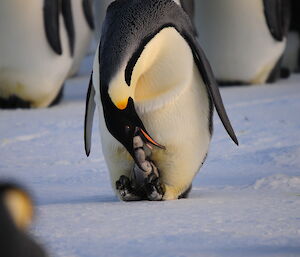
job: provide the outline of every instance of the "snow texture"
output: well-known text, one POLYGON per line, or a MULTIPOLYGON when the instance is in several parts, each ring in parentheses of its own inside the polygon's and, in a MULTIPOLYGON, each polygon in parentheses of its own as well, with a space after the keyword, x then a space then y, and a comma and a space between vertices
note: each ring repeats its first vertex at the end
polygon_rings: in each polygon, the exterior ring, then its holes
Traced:
POLYGON ((230 118, 239 138, 240 146, 236 147, 229 138, 221 124, 219 118, 215 114, 215 131, 208 158, 204 166, 194 180, 192 193, 189 199, 165 202, 136 202, 130 203, 120 202, 114 195, 111 189, 108 172, 102 153, 98 130, 98 117, 95 118, 92 151, 90 158, 85 157, 83 141, 83 124, 85 104, 85 97, 92 57, 88 57, 84 64, 79 77, 70 79, 66 83, 64 101, 59 105, 50 109, 0 111, 0 178, 16 180, 29 188, 36 199, 37 210, 35 224, 30 233, 42 242, 52 257, 151 256, 229 256, 264 256, 300 256, 300 84, 300 75, 294 75, 288 80, 281 81, 273 85, 249 86, 222 88, 221 92, 230 118))

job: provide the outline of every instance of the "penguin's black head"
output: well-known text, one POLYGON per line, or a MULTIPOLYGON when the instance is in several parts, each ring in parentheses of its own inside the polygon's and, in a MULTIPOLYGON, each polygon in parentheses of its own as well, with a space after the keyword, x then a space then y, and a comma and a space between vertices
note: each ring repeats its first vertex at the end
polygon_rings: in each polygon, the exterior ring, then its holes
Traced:
POLYGON ((32 219, 33 207, 31 198, 27 192, 23 188, 18 185, 10 183, 5 183, 0 181, 0 254, 1 256, 10 257, 45 257, 47 256, 42 247, 35 242, 27 233, 28 226, 32 219))
POLYGON ((121 110, 121 106, 117 107, 112 101, 108 94, 103 93, 101 99, 102 97, 102 102, 104 114, 105 119, 107 128, 112 135, 123 145, 138 165, 139 164, 135 157, 133 145, 133 139, 135 135, 140 135, 145 143, 149 143, 160 148, 164 149, 164 147, 155 141, 149 134, 145 128, 135 109, 134 100, 129 96, 126 107, 121 110))
POLYGON ((5 205, 9 212, 12 217, 12 219, 17 227, 24 230, 30 225, 33 218, 33 203, 31 198, 27 191, 17 185, 10 183, 0 183, 0 201, 5 205))

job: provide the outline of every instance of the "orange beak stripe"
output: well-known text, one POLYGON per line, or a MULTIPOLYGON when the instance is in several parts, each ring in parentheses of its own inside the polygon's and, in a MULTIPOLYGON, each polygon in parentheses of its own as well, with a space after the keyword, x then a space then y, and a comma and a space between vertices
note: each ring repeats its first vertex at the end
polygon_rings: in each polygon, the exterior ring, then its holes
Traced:
POLYGON ((116 105, 119 110, 124 110, 127 106, 128 102, 128 98, 127 100, 121 101, 116 104, 116 105))
POLYGON ((160 145, 160 144, 155 141, 142 129, 140 129, 145 138, 151 143, 156 146, 163 149, 166 149, 165 146, 160 145))

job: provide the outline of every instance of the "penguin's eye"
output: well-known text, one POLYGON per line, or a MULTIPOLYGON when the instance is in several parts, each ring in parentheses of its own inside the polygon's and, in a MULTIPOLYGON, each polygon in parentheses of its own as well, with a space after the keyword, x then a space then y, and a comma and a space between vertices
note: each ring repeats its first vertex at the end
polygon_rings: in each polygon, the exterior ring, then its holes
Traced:
POLYGON ((131 126, 127 125, 125 127, 125 132, 127 135, 130 131, 130 127, 131 126))

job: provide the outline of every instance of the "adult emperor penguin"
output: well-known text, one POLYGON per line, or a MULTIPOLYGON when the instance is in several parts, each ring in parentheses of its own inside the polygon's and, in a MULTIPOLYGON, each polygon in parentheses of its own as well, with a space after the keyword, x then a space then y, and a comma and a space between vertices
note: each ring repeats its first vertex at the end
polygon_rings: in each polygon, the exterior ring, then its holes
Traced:
POLYGON ((45 257, 46 254, 42 248, 30 237, 26 231, 32 220, 33 216, 33 206, 31 198, 27 192, 19 186, 9 183, 0 183, 0 255, 7 257, 45 257))
POLYGON ((74 45, 75 35, 71 4, 71 0, 33 0, 29 1, 15 0, 2 0, 0 4, 0 107, 4 108, 31 107, 45 107, 53 103, 60 94, 63 83, 68 74, 72 64, 72 58, 74 51, 74 45))
POLYGON ((73 64, 69 73, 69 77, 75 75, 79 69, 80 64, 82 60, 85 56, 87 52, 88 48, 90 44, 94 28, 93 14, 92 7, 92 0, 72 0, 72 10, 74 18, 75 38, 74 55, 73 64))
MULTIPOLYGON (((151 159, 160 171, 160 180, 164 192, 163 200, 177 199, 190 189, 193 179, 202 165, 207 154, 212 133, 213 125, 213 107, 214 105, 227 131, 234 142, 238 142, 224 108, 217 84, 209 64, 195 37, 193 26, 187 14, 172 0, 116 0, 108 8, 102 31, 101 41, 95 57, 93 71, 87 97, 85 124, 85 143, 87 156, 90 152, 91 142, 91 131, 95 104, 97 104, 100 120, 100 131, 103 152, 109 169, 113 188, 120 193, 116 188, 116 184, 122 176, 128 178, 135 164, 141 166, 134 153, 133 139, 137 132, 147 144, 152 144, 152 150, 151 159)), ((121 199, 128 199, 121 194, 121 199)))
POLYGON ((223 83, 260 84, 267 82, 272 82, 276 80, 280 72, 280 65, 281 59, 286 43, 286 36, 289 24, 289 0, 228 0, 224 1, 214 0, 199 0, 197 3, 197 23, 199 31, 199 40, 205 51, 215 73, 216 78, 223 83))

